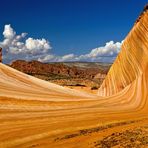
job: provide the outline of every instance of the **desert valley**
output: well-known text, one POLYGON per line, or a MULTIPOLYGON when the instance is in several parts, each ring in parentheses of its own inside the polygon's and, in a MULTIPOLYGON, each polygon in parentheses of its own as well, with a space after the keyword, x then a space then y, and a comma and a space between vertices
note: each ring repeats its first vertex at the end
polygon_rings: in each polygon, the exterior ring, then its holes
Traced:
POLYGON ((109 69, 111 65, 110 63, 84 62, 78 62, 52 63, 43 63, 36 61, 29 61, 29 62, 21 60, 15 60, 17 61, 13 61, 9 66, 20 71, 33 76, 62 86, 71 88, 72 89, 76 89, 84 91, 88 91, 92 93, 97 93, 98 89, 101 85, 103 81, 106 76, 109 69))
POLYGON ((113 64, 89 63, 80 62, 43 64, 43 63, 36 61, 27 62, 27 61, 19 60, 12 62, 9 66, 0 62, 0 137, 0 147, 5 148, 14 147, 29 148, 34 147, 65 148, 99 148, 122 147, 137 148, 148 147, 148 61, 148 6, 147 4, 135 23, 132 29, 124 40, 120 51, 113 64))

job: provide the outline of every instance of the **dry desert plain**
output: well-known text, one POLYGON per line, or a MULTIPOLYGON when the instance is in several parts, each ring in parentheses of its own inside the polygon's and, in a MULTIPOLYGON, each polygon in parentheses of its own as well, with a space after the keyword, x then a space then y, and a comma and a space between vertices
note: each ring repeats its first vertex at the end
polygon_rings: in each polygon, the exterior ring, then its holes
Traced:
POLYGON ((148 10, 148 6, 146 6, 143 12, 138 19, 130 32, 123 42, 122 49, 116 59, 102 85, 99 89, 97 94, 93 94, 89 93, 62 87, 33 77, 20 72, 1 63, 0 66, 0 147, 4 148, 11 147, 25 147, 72 148, 83 148, 101 147, 105 148, 112 147, 148 147, 148 10))

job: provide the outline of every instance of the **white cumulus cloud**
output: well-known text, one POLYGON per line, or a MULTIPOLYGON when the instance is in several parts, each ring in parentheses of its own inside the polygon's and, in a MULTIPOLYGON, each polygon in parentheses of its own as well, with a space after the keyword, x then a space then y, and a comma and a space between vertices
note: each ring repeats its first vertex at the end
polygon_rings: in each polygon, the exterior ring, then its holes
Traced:
POLYGON ((119 53, 121 47, 121 43, 119 42, 114 43, 114 41, 109 41, 111 42, 107 42, 105 46, 97 48, 96 48, 92 50, 91 51, 89 54, 91 57, 106 56, 111 56, 115 55, 119 53))
POLYGON ((51 46, 50 44, 47 40, 43 38, 44 39, 34 39, 30 37, 26 39, 25 38, 27 34, 28 33, 23 33, 19 35, 16 35, 16 33, 13 29, 10 24, 9 25, 5 25, 3 35, 4 35, 4 39, 1 43, 0 41, 0 46, 7 51, 8 54, 33 54, 31 55, 42 54, 47 53, 50 48, 51 50, 51 46))
POLYGON ((92 61, 105 62, 113 62, 113 61, 119 52, 123 41, 121 42, 108 41, 105 45, 91 50, 88 53, 80 55, 76 55, 72 53, 61 56, 55 55, 50 53, 50 49, 52 49, 51 45, 49 41, 43 38, 41 39, 35 39, 31 37, 26 38, 27 34, 28 33, 22 33, 19 35, 17 35, 15 31, 11 26, 10 23, 9 25, 5 25, 4 28, 3 34, 4 38, 3 41, 0 42, 0 47, 2 47, 3 48, 4 56, 3 56, 5 61, 8 62, 18 59, 29 60, 37 60, 43 62, 55 62, 74 61, 89 61, 94 62, 92 61))
POLYGON ((26 48, 30 53, 35 54, 33 53, 37 54, 40 53, 44 53, 48 52, 49 49, 51 49, 51 47, 48 41, 44 39, 38 39, 28 38, 25 43, 26 48))
POLYGON ((9 25, 5 25, 3 34, 5 38, 10 39, 15 38, 13 37, 17 34, 16 33, 13 29, 12 27, 11 29, 10 23, 9 25))
POLYGON ((90 50, 90 52, 86 54, 80 55, 69 54, 61 56, 49 55, 45 55, 44 57, 40 58, 39 57, 39 61, 44 62, 56 62, 73 61, 89 61, 93 62, 97 61, 102 62, 113 62, 113 61, 119 52, 123 41, 122 42, 118 42, 110 41, 106 43, 105 46, 103 46, 90 50))

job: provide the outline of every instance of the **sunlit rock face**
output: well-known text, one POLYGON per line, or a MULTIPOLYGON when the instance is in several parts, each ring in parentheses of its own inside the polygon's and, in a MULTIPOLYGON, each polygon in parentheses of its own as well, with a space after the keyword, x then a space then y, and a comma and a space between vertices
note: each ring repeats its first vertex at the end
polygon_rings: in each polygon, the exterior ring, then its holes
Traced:
POLYGON ((109 96, 114 95, 122 90, 126 87, 133 82, 138 79, 138 77, 144 73, 146 73, 146 69, 148 64, 148 5, 146 5, 143 11, 135 23, 132 29, 129 33, 127 37, 125 39, 122 45, 121 50, 109 71, 108 74, 100 88, 98 92, 98 95, 103 96, 109 96))
MULTIPOLYGON (((99 95, 106 96, 103 97, 87 92, 71 89, 38 79, 23 73, 12 68, 7 65, 0 63, 0 148, 15 147, 50 147, 54 148, 61 147, 65 148, 76 147, 86 148, 100 146, 93 140, 98 140, 102 138, 108 140, 111 135, 123 136, 122 132, 138 129, 138 135, 142 140, 137 143, 140 148, 142 143, 147 148, 147 138, 140 137, 143 128, 147 128, 148 122, 148 41, 148 16, 147 5, 143 12, 137 20, 133 28, 123 43, 121 51, 110 70, 99 91, 99 95)), ((122 136, 122 140, 117 140, 114 145, 105 145, 105 147, 120 147, 119 143, 125 139, 122 136)), ((136 143, 137 139, 132 141, 129 135, 129 143, 136 143)), ((144 131, 146 135, 147 137, 147 132, 144 131)), ((136 147, 132 145, 131 147, 136 147)))

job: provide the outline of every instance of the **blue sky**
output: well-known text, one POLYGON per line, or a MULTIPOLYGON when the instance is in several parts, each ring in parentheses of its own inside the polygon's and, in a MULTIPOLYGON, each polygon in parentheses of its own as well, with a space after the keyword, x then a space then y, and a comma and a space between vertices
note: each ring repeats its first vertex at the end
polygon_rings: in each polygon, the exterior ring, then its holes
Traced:
MULTIPOLYGON (((29 55, 29 52, 22 52, 27 54, 29 60, 38 58, 39 59, 43 59, 46 55, 53 56, 49 61, 54 61, 55 58, 60 58, 65 55, 82 56, 90 53, 92 49, 106 46, 106 43, 110 41, 114 41, 113 45, 117 42, 121 42, 125 37, 130 30, 134 23, 136 19, 142 10, 144 6, 148 1, 148 0, 123 0, 125 1, 117 0, 12 0, 1 0, 1 10, 0 17, 1 21, 0 26, 0 41, 3 42, 4 38, 3 34, 4 30, 4 26, 10 24, 14 31, 18 34, 25 32, 29 34, 24 38, 22 38, 22 42, 27 38, 31 37, 33 39, 40 39, 44 38, 45 40, 50 42, 50 47, 48 51, 39 53, 37 54, 42 54, 42 57, 37 56, 36 52, 29 55)), ((22 57, 22 53, 17 55, 16 52, 13 56, 18 59, 22 57)), ((8 58, 8 54, 5 60, 6 62, 12 60, 8 58)), ((108 56, 113 54, 102 54, 102 56, 108 56)), ((85 59, 82 58, 83 61, 87 60, 87 58, 85 59)), ((115 56, 118 52, 112 55, 115 56)), ((97 61, 97 59, 94 60, 97 61)))

